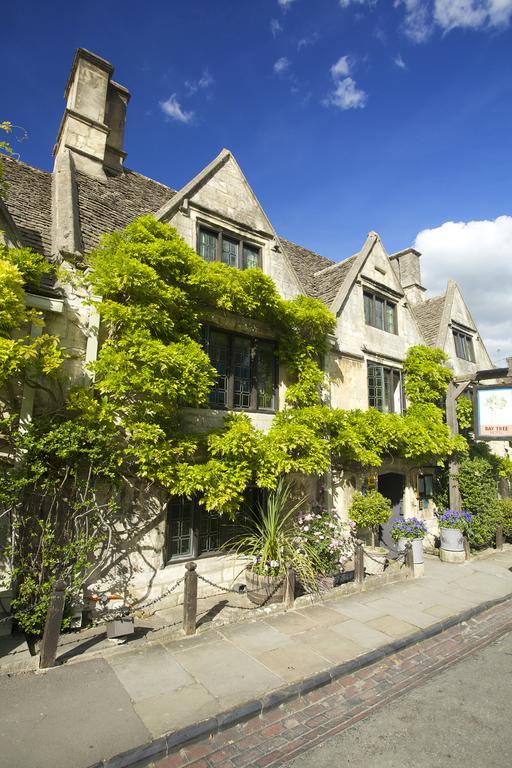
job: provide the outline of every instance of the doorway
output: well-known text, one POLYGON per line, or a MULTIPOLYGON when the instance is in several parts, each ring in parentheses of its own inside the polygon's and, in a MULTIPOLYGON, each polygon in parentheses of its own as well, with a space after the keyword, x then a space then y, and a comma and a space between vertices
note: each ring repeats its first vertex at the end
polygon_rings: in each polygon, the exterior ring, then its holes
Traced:
POLYGON ((380 527, 380 538, 379 545, 387 548, 394 553, 396 552, 396 545, 391 536, 391 529, 393 521, 398 518, 404 516, 403 509, 403 499, 405 484, 405 475, 397 473, 386 473, 378 476, 378 491, 384 496, 390 500, 392 505, 392 514, 390 520, 384 525, 380 527))

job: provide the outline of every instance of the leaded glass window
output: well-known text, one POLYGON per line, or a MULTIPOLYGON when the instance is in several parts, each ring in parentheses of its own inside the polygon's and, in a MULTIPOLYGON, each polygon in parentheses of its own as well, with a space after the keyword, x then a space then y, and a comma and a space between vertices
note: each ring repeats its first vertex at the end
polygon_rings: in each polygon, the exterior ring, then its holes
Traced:
POLYGON ((174 556, 179 557, 192 556, 193 552, 193 537, 194 505, 193 501, 183 496, 178 497, 174 497, 169 504, 168 511, 168 558, 174 556))
POLYGON ((269 343, 259 341, 257 345, 257 375, 256 379, 257 395, 257 405, 259 409, 271 410, 275 409, 275 358, 273 345, 269 343))
POLYGON ((217 233, 202 229, 199 232, 199 254, 206 262, 212 262, 216 260, 217 256, 217 233))
POLYGON ((384 413, 401 413, 403 409, 402 384, 400 371, 395 369, 385 367, 378 364, 368 363, 368 395, 369 407, 373 407, 384 413))
POLYGON ((261 249, 257 246, 240 238, 227 234, 222 230, 199 226, 197 232, 197 249, 200 256, 209 262, 219 261, 233 268, 244 269, 257 267, 261 268, 261 249))
POLYGON ((276 377, 277 369, 274 343, 244 336, 231 334, 206 327, 204 340, 205 346, 211 362, 217 371, 218 378, 209 396, 210 405, 215 408, 229 408, 247 410, 275 410, 277 401, 277 388, 276 377))
POLYGON ((252 352, 250 339, 243 337, 234 337, 233 342, 233 377, 234 383, 233 404, 235 408, 249 409, 251 405, 251 393, 252 389, 251 372, 251 360, 252 352))
POLYGON ((473 341, 471 336, 462 332, 454 330, 453 335, 455 344, 456 354, 458 358, 471 362, 475 362, 475 357, 474 352, 473 341))
POLYGON ((223 237, 222 240, 222 256, 221 258, 222 262, 232 267, 238 267, 239 243, 236 241, 223 237))
POLYGON ((211 405, 225 407, 228 405, 228 392, 229 358, 230 353, 229 344, 229 338, 227 334, 215 331, 211 331, 209 336, 208 353, 212 364, 217 371, 218 377, 209 397, 211 405))
POLYGON ((375 294, 369 291, 363 291, 364 312, 365 324, 372 326, 390 333, 397 334, 396 309, 396 303, 375 294))

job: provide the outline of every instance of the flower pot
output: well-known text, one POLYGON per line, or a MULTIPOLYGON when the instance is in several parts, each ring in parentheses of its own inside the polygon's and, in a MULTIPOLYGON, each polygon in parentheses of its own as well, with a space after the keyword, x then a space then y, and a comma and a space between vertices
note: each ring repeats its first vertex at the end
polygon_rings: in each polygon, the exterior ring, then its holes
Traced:
POLYGON ((338 586, 346 582, 351 580, 353 577, 353 572, 341 572, 341 571, 331 576, 319 575, 318 574, 317 579, 318 587, 320 591, 326 591, 338 586))
MULTIPOLYGON (((413 559, 413 563, 416 565, 423 564, 424 560, 423 543, 423 539, 410 539, 412 545, 413 559)), ((408 539, 404 538, 398 539, 397 549, 399 553, 404 553, 405 549, 408 539)))
POLYGON ((113 619, 107 621, 107 635, 108 639, 115 639, 129 635, 134 633, 134 620, 132 616, 124 616, 113 619))
POLYGON ((276 603, 283 602, 285 590, 285 579, 284 575, 272 576, 266 576, 256 573, 251 569, 246 569, 246 578, 247 594, 250 601, 255 605, 261 606, 276 603))
POLYGON ((364 567, 366 575, 377 575, 383 572, 387 564, 388 550, 384 547, 374 547, 364 546, 364 567))
POLYGON ((464 538, 461 530, 453 528, 440 528, 441 549, 452 552, 464 552, 464 538))

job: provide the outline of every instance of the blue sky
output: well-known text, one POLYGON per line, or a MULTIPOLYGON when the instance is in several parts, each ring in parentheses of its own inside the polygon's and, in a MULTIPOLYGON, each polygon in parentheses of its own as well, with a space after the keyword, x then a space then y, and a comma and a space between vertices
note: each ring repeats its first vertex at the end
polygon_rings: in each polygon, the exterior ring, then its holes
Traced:
POLYGON ((132 91, 126 136, 127 166, 178 189, 226 146, 233 152, 279 233, 338 261, 359 249, 369 230, 378 230, 389 253, 419 240, 423 245, 423 265, 427 286, 439 292, 447 276, 458 279, 495 357, 512 354, 509 319, 512 314, 512 0, 190 0, 184 2, 49 2, 30 2, 3 10, 2 73, 2 118, 26 128, 29 138, 14 147, 25 162, 51 169, 51 152, 64 106, 63 91, 75 47, 86 47, 110 60, 115 66, 114 78, 132 91), (497 296, 494 288, 508 279, 508 290, 497 296))

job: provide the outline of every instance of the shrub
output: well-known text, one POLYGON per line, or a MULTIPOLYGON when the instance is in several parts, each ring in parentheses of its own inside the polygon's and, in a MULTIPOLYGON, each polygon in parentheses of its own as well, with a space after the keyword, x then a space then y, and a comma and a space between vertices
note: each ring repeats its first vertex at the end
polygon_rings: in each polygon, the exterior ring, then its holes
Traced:
POLYGON ((502 525, 505 536, 512 537, 512 499, 501 499, 496 502, 497 520, 497 525, 502 525))
POLYGON ((365 495, 359 492, 354 494, 350 511, 350 517, 358 527, 370 528, 374 545, 378 534, 377 530, 380 525, 384 525, 389 519, 391 515, 391 501, 377 491, 370 491, 365 495))
POLYGON ((331 514, 326 510, 320 508, 316 511, 312 511, 299 517, 298 521, 300 533, 300 539, 309 542, 310 546, 316 551, 319 567, 319 573, 324 576, 332 576, 338 573, 345 562, 350 559, 353 552, 353 545, 352 526, 342 521, 335 515, 331 514))

